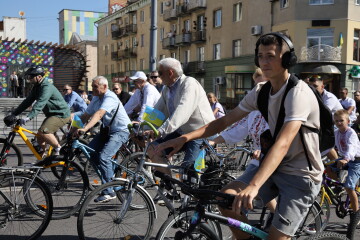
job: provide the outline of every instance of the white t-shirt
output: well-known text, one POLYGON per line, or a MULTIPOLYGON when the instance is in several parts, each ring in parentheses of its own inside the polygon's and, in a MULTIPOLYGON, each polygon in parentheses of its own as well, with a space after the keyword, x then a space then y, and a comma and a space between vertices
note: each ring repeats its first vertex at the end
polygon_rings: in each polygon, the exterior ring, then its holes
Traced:
MULTIPOLYGON (((254 150, 261 150, 260 140, 260 136, 265 130, 270 129, 266 121, 263 117, 259 111, 251 111, 246 117, 239 121, 233 124, 228 130, 224 131, 220 134, 224 139, 226 143, 233 144, 237 143, 241 141, 249 134, 253 141, 253 146, 254 150)), ((249 164, 259 165, 259 160, 252 159, 249 164)))
MULTIPOLYGON (((316 182, 321 182, 324 168, 321 160, 319 148, 319 139, 318 134, 313 132, 307 128, 302 127, 303 135, 312 170, 310 171, 300 136, 298 133, 291 144, 287 153, 277 169, 277 171, 291 175, 302 176, 308 176, 316 182)), ((320 123, 319 107, 315 95, 306 83, 300 80, 297 85, 290 90, 286 96, 284 105, 285 111, 285 118, 284 122, 295 121, 302 121, 304 125, 319 129, 320 123)), ((275 129, 282 98, 286 88, 287 82, 277 93, 269 96, 268 121, 271 133, 274 134, 275 129)), ((265 83, 258 83, 252 91, 250 91, 240 103, 238 107, 243 111, 250 112, 258 109, 257 104, 257 100, 258 94, 261 88, 265 83)))
POLYGON ((360 142, 358 137, 354 129, 348 127, 346 131, 342 134, 337 128, 334 133, 335 137, 335 144, 338 150, 339 154, 345 158, 346 159, 351 161, 355 160, 355 157, 360 157, 360 142))
POLYGON ((324 91, 322 95, 322 98, 325 105, 329 108, 333 115, 337 110, 343 109, 343 108, 338 99, 333 93, 329 92, 324 89, 324 91))
POLYGON ((357 119, 356 114, 356 103, 354 99, 347 97, 347 98, 343 100, 341 99, 339 99, 340 102, 343 107, 343 108, 347 110, 348 109, 352 106, 355 108, 352 111, 349 116, 351 122, 355 121, 357 119))

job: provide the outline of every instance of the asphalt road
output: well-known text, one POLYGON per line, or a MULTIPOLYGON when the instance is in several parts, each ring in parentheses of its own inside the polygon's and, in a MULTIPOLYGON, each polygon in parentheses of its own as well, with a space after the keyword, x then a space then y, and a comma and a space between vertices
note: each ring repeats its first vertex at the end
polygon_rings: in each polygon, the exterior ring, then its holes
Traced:
MULTIPOLYGON (((75 216, 70 217, 70 218, 62 220, 52 220, 40 239, 47 240, 53 240, 57 239, 68 240, 78 239, 76 223, 77 223, 77 217, 75 216)), ((345 234, 346 232, 347 224, 349 220, 348 216, 343 219, 337 218, 334 207, 332 207, 331 212, 331 219, 326 231, 333 231, 345 234)), ((162 223, 166 220, 168 212, 166 208, 158 205, 157 204, 158 218, 155 222, 155 226, 153 232, 154 237, 162 223)), ((19 146, 24 155, 24 162, 28 162, 30 163, 35 161, 34 157, 29 150, 25 145, 21 144, 19 146)), ((360 239, 360 229, 358 229, 356 235, 356 239, 360 239)), ((259 211, 258 211, 251 215, 255 218, 259 215, 259 211)), ((141 219, 138 220, 141 221, 141 219)))

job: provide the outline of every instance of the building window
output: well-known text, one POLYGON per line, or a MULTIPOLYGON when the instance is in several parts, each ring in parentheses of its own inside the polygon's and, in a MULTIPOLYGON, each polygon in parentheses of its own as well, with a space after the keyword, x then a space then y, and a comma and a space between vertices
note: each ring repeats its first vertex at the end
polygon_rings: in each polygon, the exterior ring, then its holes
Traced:
POLYGON ((213 58, 214 60, 218 60, 221 59, 221 45, 219 44, 214 44, 214 48, 213 49, 214 53, 213 58))
POLYGON ((160 14, 163 14, 164 12, 164 6, 165 2, 161 2, 160 7, 160 14))
POLYGON ((129 70, 129 63, 127 61, 123 64, 125 64, 125 71, 128 72, 129 70))
POLYGON ((160 30, 160 41, 164 41, 163 40, 165 36, 165 30, 166 29, 162 28, 160 30))
POLYGON ((355 29, 354 34, 354 42, 353 46, 354 44, 353 55, 353 60, 360 62, 360 31, 359 29, 355 29))
POLYGON ((129 48, 129 40, 127 40, 129 39, 125 40, 125 48, 129 48))
POLYGON ((355 5, 360 5, 360 0, 355 0, 355 5))
POLYGON ((312 5, 323 5, 334 4, 334 0, 309 0, 309 4, 312 5))
POLYGON ((237 3, 233 5, 233 21, 236 22, 241 20, 242 16, 242 3, 237 3))
POLYGON ((144 34, 142 34, 141 37, 141 44, 140 42, 142 48, 143 46, 144 48, 144 34))
POLYGON ((104 48, 105 54, 106 57, 108 54, 108 47, 109 46, 105 45, 105 50, 104 48))
POLYGON ((114 68, 114 64, 111 64, 111 74, 115 72, 114 68))
POLYGON ((114 44, 111 44, 111 52, 114 52, 114 44))
POLYGON ((140 70, 144 70, 144 61, 145 63, 144 59, 140 59, 140 70))
POLYGON ((132 40, 132 45, 133 47, 137 47, 138 43, 137 45, 137 41, 136 37, 133 37, 132 40))
POLYGON ((117 66, 118 72, 121 72, 122 71, 121 67, 122 67, 121 63, 118 63, 117 66))
POLYGON ((161 55, 160 56, 160 60, 161 60, 167 57, 163 54, 161 55))
POLYGON ((140 11, 140 22, 144 22, 145 17, 145 13, 142 9, 142 11, 140 11))
POLYGON ((182 30, 183 33, 190 33, 190 20, 185 20, 184 22, 184 26, 182 30))
POLYGON ((214 26, 215 28, 220 27, 221 27, 222 23, 221 20, 222 22, 222 11, 223 10, 219 9, 215 11, 214 12, 214 26))
POLYGON ((233 43, 233 57, 239 57, 241 54, 241 40, 234 40, 233 43))
POLYGON ((175 58, 176 60, 176 53, 174 52, 171 53, 171 58, 175 58))
POLYGON ((198 47, 197 50, 197 60, 201 62, 205 60, 205 48, 203 47, 198 47))
POLYGON ((177 1, 178 0, 172 0, 172 9, 176 9, 177 1))
POLYGON ((334 44, 334 29, 332 28, 317 28, 315 29, 308 29, 307 32, 307 47, 312 47, 318 45, 326 45, 333 46, 334 44))
POLYGON ((190 62, 190 50, 186 50, 185 52, 184 50, 184 63, 186 64, 190 62))
POLYGON ((105 28, 105 36, 108 36, 108 25, 106 25, 105 28))
POLYGON ((175 35, 177 32, 177 25, 176 24, 172 24, 171 26, 171 30, 175 35))
POLYGON ((108 75, 108 65, 105 65, 105 75, 108 75))
POLYGON ((289 0, 281 0, 280 4, 280 8, 285 8, 289 7, 289 0))

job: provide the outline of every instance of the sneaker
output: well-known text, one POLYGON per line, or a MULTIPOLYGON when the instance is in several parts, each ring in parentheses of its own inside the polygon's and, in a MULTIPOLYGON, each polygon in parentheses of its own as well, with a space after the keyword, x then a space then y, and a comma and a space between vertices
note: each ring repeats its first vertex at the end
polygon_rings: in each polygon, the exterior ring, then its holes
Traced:
POLYGON ((110 201, 111 199, 115 199, 116 197, 116 196, 115 192, 112 193, 103 195, 99 195, 95 200, 94 198, 94 202, 98 203, 102 203, 110 201))

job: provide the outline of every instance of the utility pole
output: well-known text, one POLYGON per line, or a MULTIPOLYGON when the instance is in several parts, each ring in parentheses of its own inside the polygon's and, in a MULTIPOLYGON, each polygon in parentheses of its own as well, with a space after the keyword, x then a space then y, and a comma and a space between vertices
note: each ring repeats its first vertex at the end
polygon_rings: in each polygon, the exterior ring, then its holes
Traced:
POLYGON ((149 67, 150 71, 152 71, 156 70, 157 58, 156 60, 157 50, 157 0, 151 0, 151 17, 150 36, 150 48, 149 67))

